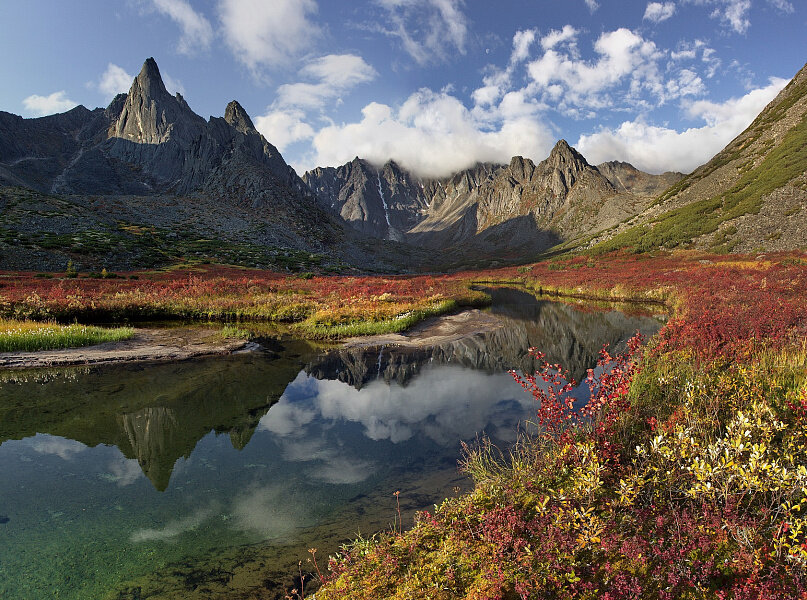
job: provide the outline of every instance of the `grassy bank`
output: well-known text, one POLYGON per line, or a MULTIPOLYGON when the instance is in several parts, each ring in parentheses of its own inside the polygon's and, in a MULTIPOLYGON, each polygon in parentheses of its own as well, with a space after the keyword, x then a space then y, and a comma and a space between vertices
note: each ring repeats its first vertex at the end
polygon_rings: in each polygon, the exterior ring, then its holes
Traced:
POLYGON ((474 482, 474 490, 418 515, 412 529, 392 530, 347 545, 322 574, 324 585, 315 593, 318 600, 342 598, 473 598, 680 599, 807 599, 807 273, 802 256, 736 257, 728 261, 689 253, 636 259, 617 254, 595 264, 582 259, 536 265, 526 272, 525 282, 533 288, 593 297, 664 298, 675 311, 658 337, 621 358, 602 355, 600 375, 591 374, 592 395, 588 410, 575 414, 559 392, 567 382, 555 366, 547 365, 533 378, 519 378, 524 388, 539 400, 537 420, 544 425, 541 435, 522 438, 511 451, 503 452, 484 443, 466 452, 465 469, 474 482))
POLYGON ((115 328, 111 329, 77 324, 65 325, 37 322, 0 319, 0 352, 21 352, 57 349, 78 347, 113 341, 119 341, 131 338, 134 334, 134 329, 127 327, 115 328))
POLYGON ((467 275, 404 277, 356 277, 314 276, 306 278, 263 271, 221 267, 202 267, 191 270, 178 269, 166 272, 143 272, 116 279, 70 278, 44 278, 24 273, 0 273, 0 316, 17 319, 98 322, 165 320, 215 320, 229 322, 249 321, 287 324, 298 335, 316 338, 328 338, 400 331, 427 317, 447 313, 463 307, 484 305, 490 301, 484 293, 470 290, 470 279, 467 275))

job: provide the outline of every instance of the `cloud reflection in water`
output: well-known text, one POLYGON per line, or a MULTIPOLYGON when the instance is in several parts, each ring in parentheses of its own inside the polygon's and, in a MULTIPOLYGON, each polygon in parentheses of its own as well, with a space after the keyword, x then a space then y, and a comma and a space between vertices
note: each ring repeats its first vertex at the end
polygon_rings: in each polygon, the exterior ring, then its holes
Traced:
POLYGON ((456 445, 460 439, 472 438, 483 430, 505 440, 513 438, 518 420, 529 414, 534 402, 506 373, 493 374, 452 366, 440 366, 426 369, 406 386, 382 381, 371 382, 360 390, 337 380, 319 380, 301 373, 289 386, 279 401, 261 420, 260 428, 283 437, 312 439, 315 429, 346 422, 360 423, 366 437, 374 441, 388 440, 397 444, 421 435, 441 445, 456 445))

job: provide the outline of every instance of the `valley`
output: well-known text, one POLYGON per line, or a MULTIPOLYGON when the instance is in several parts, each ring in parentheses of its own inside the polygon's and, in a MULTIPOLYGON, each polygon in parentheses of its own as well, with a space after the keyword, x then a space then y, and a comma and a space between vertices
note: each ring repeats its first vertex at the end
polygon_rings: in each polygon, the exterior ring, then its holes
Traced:
POLYGON ((8 484, 0 493, 0 525, 7 540, 0 552, 0 596, 11 598, 417 598, 741 598, 793 600, 807 595, 807 186, 807 67, 722 151, 692 172, 648 173, 617 159, 595 165, 562 138, 545 158, 514 156, 507 162, 477 162, 445 176, 424 176, 392 159, 377 163, 361 157, 297 174, 236 100, 205 121, 179 93, 169 93, 155 59, 148 58, 128 89, 105 108, 83 108, 31 119, 0 111, 0 336, 10 344, 0 358, 0 473, 8 484), (105 337, 67 335, 82 324, 98 326, 105 337), (37 337, 39 352, 24 349, 22 335, 37 337))

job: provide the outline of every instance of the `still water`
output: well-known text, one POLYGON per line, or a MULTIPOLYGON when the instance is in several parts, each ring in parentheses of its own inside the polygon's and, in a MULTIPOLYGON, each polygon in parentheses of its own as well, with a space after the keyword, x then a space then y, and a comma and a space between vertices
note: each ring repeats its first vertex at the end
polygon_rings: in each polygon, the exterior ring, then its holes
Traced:
POLYGON ((534 370, 527 348, 536 345, 580 380, 604 343, 617 346, 638 330, 649 336, 661 327, 658 319, 607 310, 583 310, 565 304, 541 301, 516 290, 495 290, 492 310, 505 326, 492 332, 416 351, 391 348, 325 349, 294 339, 265 340, 262 351, 179 363, 0 373, 0 599, 282 598, 312 546, 322 558, 349 539, 391 526, 398 515, 393 493, 399 490, 405 527, 412 513, 468 488, 469 482, 457 472, 461 440, 472 441, 484 432, 502 446, 513 440, 519 426, 534 414, 533 400, 507 375, 507 369, 534 370))

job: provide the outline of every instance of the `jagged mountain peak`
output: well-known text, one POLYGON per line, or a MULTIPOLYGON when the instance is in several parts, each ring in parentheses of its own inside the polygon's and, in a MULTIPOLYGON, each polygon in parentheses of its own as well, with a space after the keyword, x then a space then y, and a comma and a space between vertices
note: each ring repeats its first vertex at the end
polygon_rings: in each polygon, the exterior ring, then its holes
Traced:
MULTIPOLYGON (((154 58, 148 58, 145 62, 140 72, 134 80, 115 120, 110 127, 110 137, 120 138, 141 144, 160 144, 172 137, 183 137, 189 140, 199 136, 199 130, 205 126, 204 120, 194 113, 181 95, 172 96, 166 89, 154 58)), ((109 107, 117 109, 118 97, 109 107)))
POLYGON ((252 121, 245 109, 235 100, 229 102, 225 110, 224 118, 226 122, 242 133, 251 133, 256 131, 252 121))
POLYGON ((561 168, 565 165, 572 164, 577 164, 581 166, 590 166, 585 157, 574 148, 564 139, 560 139, 553 148, 546 162, 556 167, 561 168))
POLYGON ((531 159, 520 156, 513 156, 507 168, 510 175, 520 180, 530 179, 535 169, 535 165, 531 159))
POLYGON ((159 69, 155 60, 150 57, 145 61, 130 90, 130 95, 137 90, 146 98, 157 98, 162 96, 169 95, 161 76, 159 69))

